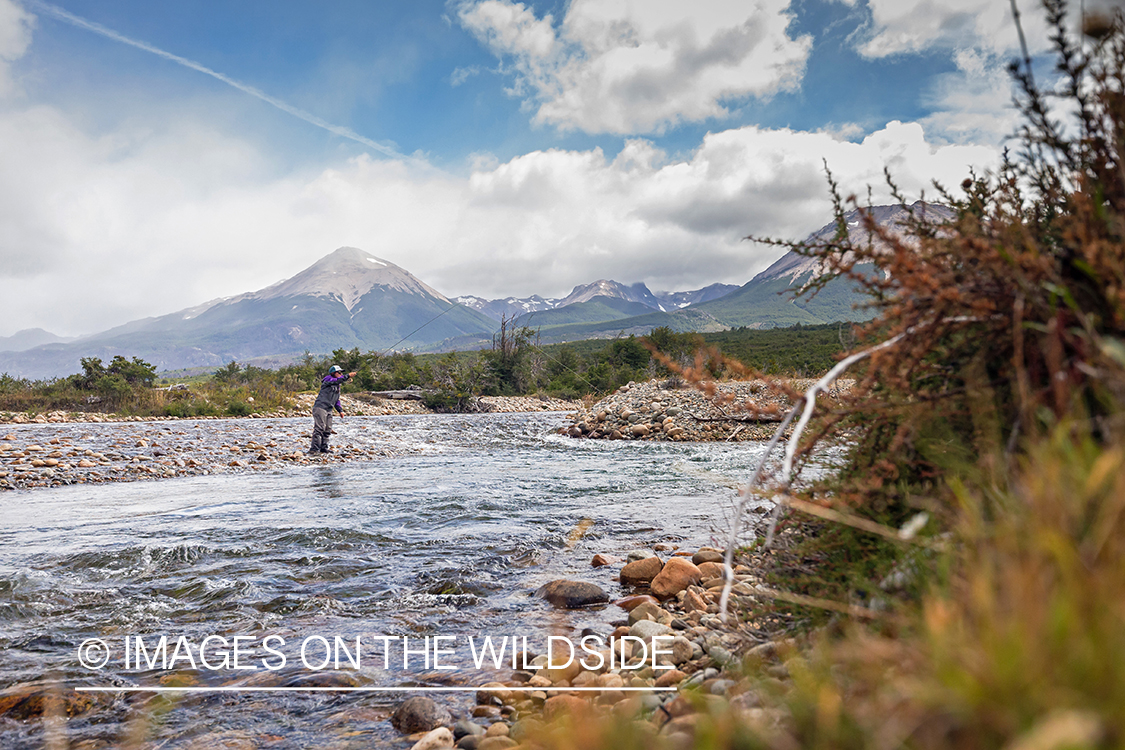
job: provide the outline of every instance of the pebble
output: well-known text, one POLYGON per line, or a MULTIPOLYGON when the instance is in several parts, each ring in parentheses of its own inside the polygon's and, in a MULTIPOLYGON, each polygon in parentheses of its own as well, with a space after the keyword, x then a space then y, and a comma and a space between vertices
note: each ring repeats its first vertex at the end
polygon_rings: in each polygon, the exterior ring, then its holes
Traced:
POLYGON ((678 669, 672 669, 663 673, 654 683, 656 687, 668 687, 679 684, 688 676, 678 669))
POLYGON ((692 562, 698 566, 704 563, 714 563, 721 564, 724 560, 724 555, 722 551, 704 548, 695 553, 692 557, 692 562))
POLYGON ((695 563, 699 569, 704 580, 715 578, 722 578, 724 574, 724 569, 722 564, 718 562, 704 562, 700 563, 695 563))
POLYGON ((673 631, 671 627, 651 620, 639 620, 630 627, 629 632, 629 636, 638 637, 648 642, 653 636, 673 635, 673 631))
POLYGON ((506 723, 497 722, 492 724, 485 732, 485 736, 489 737, 502 736, 509 736, 510 730, 506 723))
POLYGON ((618 600, 614 603, 619 607, 630 612, 643 604, 650 603, 658 606, 658 602, 654 597, 647 595, 635 595, 618 600))
POLYGON ((649 620, 658 622, 664 625, 670 625, 673 618, 671 614, 660 606, 658 602, 650 596, 648 601, 643 602, 629 611, 628 621, 630 625, 642 620, 649 620))
POLYGON ((591 561, 591 566, 596 568, 614 564, 621 562, 620 558, 609 555, 595 554, 591 561))
POLYGON ((458 740, 467 735, 483 735, 487 729, 479 724, 464 719, 454 723, 453 730, 454 738, 458 740))

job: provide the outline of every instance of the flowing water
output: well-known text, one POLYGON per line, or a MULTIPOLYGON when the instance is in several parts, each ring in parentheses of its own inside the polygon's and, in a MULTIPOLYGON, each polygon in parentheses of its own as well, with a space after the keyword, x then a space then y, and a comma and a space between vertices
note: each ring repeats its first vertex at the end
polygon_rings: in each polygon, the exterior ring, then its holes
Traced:
MULTIPOLYGON (((618 566, 592 570, 589 560, 595 552, 623 555, 629 549, 667 543, 692 548, 711 542, 734 493, 725 482, 747 478, 762 446, 574 440, 555 435, 562 414, 387 417, 349 420, 337 442, 376 438, 413 451, 399 458, 362 463, 281 467, 268 472, 7 492, 0 499, 0 687, 51 677, 70 685, 473 685, 494 675, 474 668, 464 641, 470 635, 527 635, 534 651, 547 634, 576 634, 586 626, 607 634, 623 613, 615 607, 565 612, 553 609, 532 594, 540 585, 560 577, 592 581, 617 597, 625 592, 614 579, 618 566), (149 647, 162 635, 197 645, 208 636, 246 636, 253 647, 269 634, 284 640, 285 668, 265 670, 260 650, 250 661, 257 670, 209 669, 182 659, 168 668, 124 669, 124 638, 141 636, 149 647), (420 650, 425 636, 454 635, 447 661, 455 670, 430 669, 419 654, 403 669, 402 654, 393 641, 390 660, 366 658, 361 666, 315 672, 299 662, 298 645, 313 637, 369 640, 372 635, 405 636, 420 650), (77 648, 89 637, 107 642, 112 659, 100 672, 82 667, 77 648)), ((402 694, 336 693, 215 693, 167 696, 99 695, 99 706, 70 720, 64 730, 69 740, 120 742, 125 731, 140 731, 154 747, 183 747, 194 738, 221 733, 272 747, 365 747, 398 739, 386 718, 402 694)), ((0 720, 0 747, 43 747, 42 722, 0 720)), ((456 711, 472 704, 472 693, 448 693, 438 699, 456 711)), ((24 427, 32 438, 90 426, 24 427)), ((243 423, 209 421, 199 427, 220 432, 243 423)))

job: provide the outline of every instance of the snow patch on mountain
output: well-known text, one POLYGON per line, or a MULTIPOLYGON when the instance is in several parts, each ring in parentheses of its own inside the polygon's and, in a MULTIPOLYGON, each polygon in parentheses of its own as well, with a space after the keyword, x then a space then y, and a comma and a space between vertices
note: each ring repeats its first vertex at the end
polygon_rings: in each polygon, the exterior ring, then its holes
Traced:
MULTIPOLYGON (((931 222, 942 223, 954 217, 952 210, 942 205, 917 201, 910 206, 896 205, 875 206, 868 209, 878 225, 900 236, 904 233, 908 220, 913 215, 931 222)), ((819 260, 790 251, 753 279, 766 281, 784 278, 793 280, 805 278, 815 279, 827 270, 819 260)), ((860 217, 860 209, 854 209, 843 216, 851 243, 859 246, 872 241, 877 248, 886 244, 866 229, 860 217)), ((838 231, 838 224, 834 221, 811 234, 804 240, 804 244, 812 246, 831 241, 838 231)), ((912 238, 905 238, 908 243, 913 242, 912 238)))

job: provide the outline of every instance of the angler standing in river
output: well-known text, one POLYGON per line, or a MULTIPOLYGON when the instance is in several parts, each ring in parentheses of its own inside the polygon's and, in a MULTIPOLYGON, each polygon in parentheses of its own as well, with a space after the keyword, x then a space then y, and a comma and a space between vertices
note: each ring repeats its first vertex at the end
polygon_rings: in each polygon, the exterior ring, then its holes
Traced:
POLYGON ((340 389, 342 384, 356 375, 356 372, 344 373, 342 368, 333 364, 329 369, 328 374, 323 378, 319 393, 313 405, 313 426, 312 442, 309 451, 309 455, 317 455, 331 452, 329 445, 329 437, 332 433, 333 408, 343 417, 343 411, 340 401, 340 389))

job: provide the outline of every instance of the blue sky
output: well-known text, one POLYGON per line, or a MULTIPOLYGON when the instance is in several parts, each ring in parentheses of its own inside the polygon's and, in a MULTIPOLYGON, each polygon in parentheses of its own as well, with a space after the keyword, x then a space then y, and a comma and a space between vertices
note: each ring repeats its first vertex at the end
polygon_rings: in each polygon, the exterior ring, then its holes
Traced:
MULTIPOLYGON (((205 65, 370 138, 393 143, 405 154, 421 151, 442 168, 460 169, 471 154, 486 151, 505 160, 538 148, 600 149, 612 156, 623 147, 622 134, 597 134, 532 125, 518 98, 505 94, 511 79, 500 72, 501 62, 457 20, 457 6, 442 2, 336 2, 315 5, 271 2, 166 4, 86 1, 54 5, 122 34, 205 65)), ((642 133, 673 153, 693 150, 707 131, 745 124, 808 130, 844 123, 863 123, 871 129, 891 120, 914 120, 929 113, 921 100, 933 77, 957 69, 946 52, 938 51, 865 61, 848 38, 870 20, 864 10, 829 0, 810 0, 793 7, 792 35, 816 38, 800 88, 760 100, 749 96, 733 100, 731 116, 686 123, 657 134, 642 133), (851 88, 847 97, 839 94, 842 80, 851 88)), ((244 96, 196 73, 41 13, 35 43, 21 66, 44 100, 69 108, 84 108, 94 125, 111 128, 118 112, 135 108, 141 98, 171 116, 184 100, 207 96, 231 98, 223 106, 238 108, 241 121, 263 132, 283 167, 334 156, 342 146, 364 151, 305 124, 268 111, 268 104, 237 100, 244 96), (95 108, 89 100, 91 90, 99 93, 95 108)), ((537 16, 565 14, 566 3, 527 3, 537 16)))
MULTIPOLYGON (((0 0, 0 337, 34 325, 72 336, 264 286, 296 272, 341 245, 356 245, 404 267, 447 295, 559 295, 597 278, 646 283, 655 290, 697 288, 713 282, 743 283, 777 257, 778 250, 741 241, 747 234, 800 238, 830 220, 821 164, 825 158, 848 190, 865 191, 887 167, 916 196, 935 178, 956 185, 971 167, 990 167, 1014 121, 1005 66, 1017 49, 1007 2, 974 0, 789 0, 629 3, 624 0, 518 3, 501 0, 450 2, 152 2, 0 0), (190 61, 274 98, 287 112, 197 70, 122 41, 121 36, 190 61), (379 148, 339 135, 343 128, 379 148)), ((1043 60, 1047 44, 1037 9, 1023 8, 1034 53, 1043 60)))

